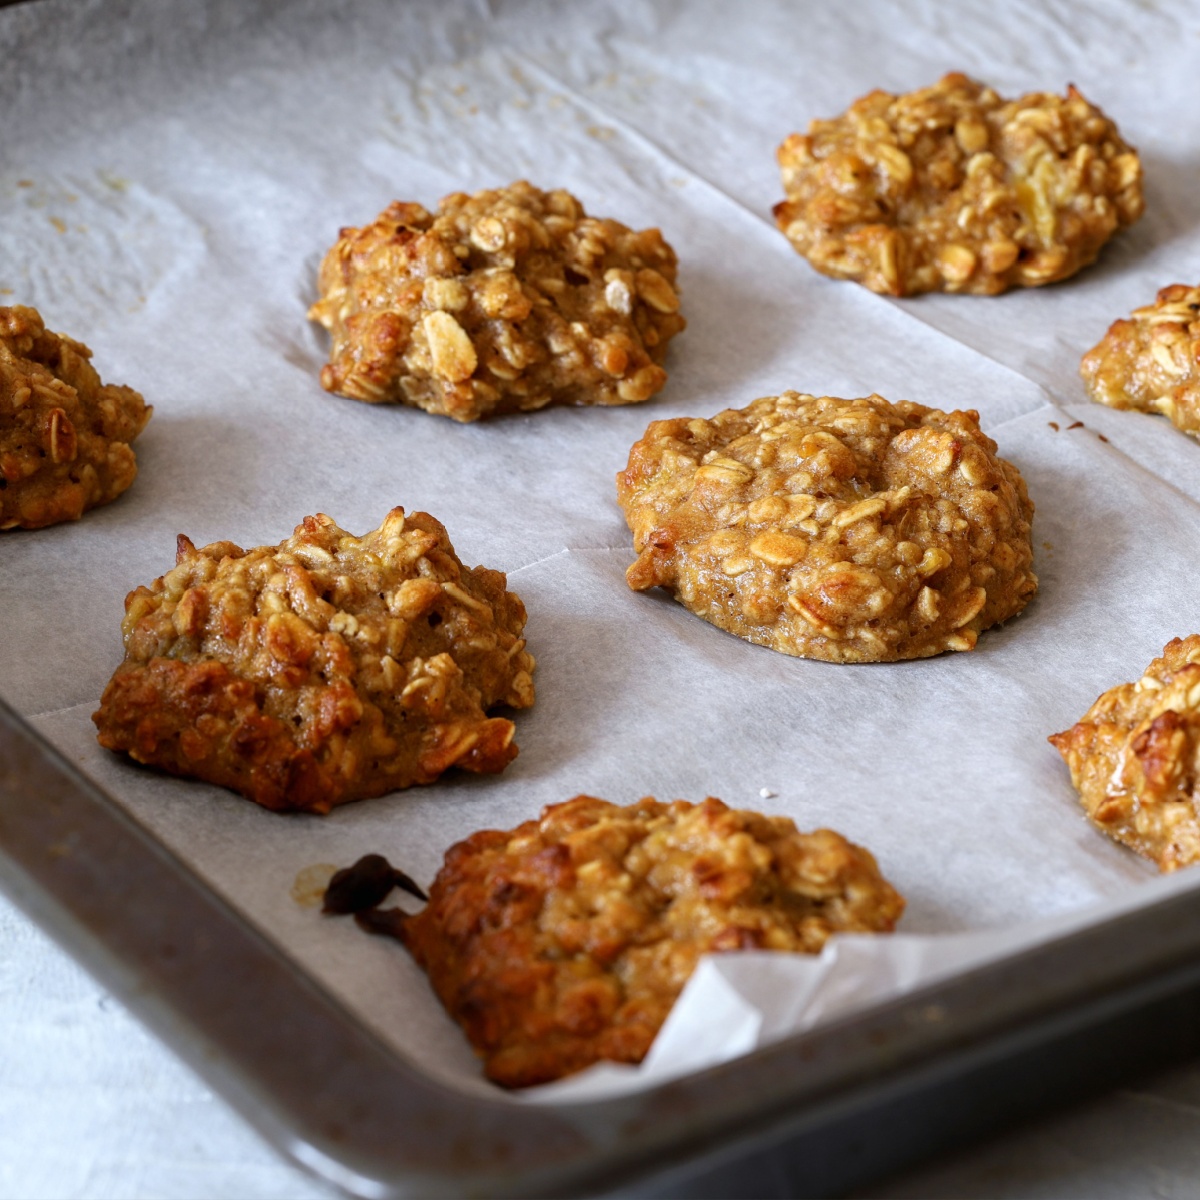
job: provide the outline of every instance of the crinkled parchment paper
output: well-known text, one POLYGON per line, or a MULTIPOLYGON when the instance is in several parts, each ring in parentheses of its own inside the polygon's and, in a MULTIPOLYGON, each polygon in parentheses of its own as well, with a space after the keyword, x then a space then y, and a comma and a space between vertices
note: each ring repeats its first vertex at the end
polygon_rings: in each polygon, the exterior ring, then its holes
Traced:
POLYGON ((616 801, 709 795, 833 828, 870 847, 910 903, 901 936, 837 940, 820 959, 730 955, 702 966, 643 1069, 603 1068, 541 1094, 579 1097, 696 1067, 810 1023, 1179 887, 1088 828, 1047 734, 1068 727, 1105 687, 1136 676, 1167 639, 1199 629, 1195 583, 1200 555, 1200 449, 1161 420, 1089 406, 1075 374, 1080 353, 1163 283, 1200 279, 1199 109, 1192 101, 1200 26, 1195 10, 1118 4, 788 4, 278 3, 48 0, 0 12, 0 302, 38 305, 50 326, 90 343, 103 378, 137 386, 157 410, 138 447, 142 475, 124 499, 69 526, 0 536, 0 693, 370 1026, 430 1073, 463 1088, 484 1088, 475 1059, 404 951, 293 901, 290 887, 300 869, 380 851, 427 883, 449 844, 482 827, 509 827, 583 790, 616 801), (539 702, 517 718, 520 758, 499 778, 462 777, 349 807, 325 818, 273 816, 222 790, 145 771, 96 747, 90 715, 119 656, 123 595, 172 565, 175 535, 273 544, 315 510, 361 534, 397 503, 441 518, 465 561, 503 568, 528 607, 539 702), (1026 612, 964 654, 898 665, 843 666, 789 659, 716 631, 659 594, 633 595, 623 583, 630 545, 612 481, 650 419, 715 412, 785 388, 973 408, 1030 485, 1040 594, 1026 612), (369 406, 325 395, 317 383, 324 337, 304 320, 318 261, 341 225, 365 223, 394 198, 423 201, 522 178, 572 190, 593 213, 660 228, 679 253, 687 331, 671 346, 669 386, 650 404, 611 410, 559 409, 464 427, 413 410, 369 406), (962 68, 1009 94, 1076 84, 1115 118, 1146 161, 1148 215, 1074 282, 1003 298, 931 297, 897 303, 815 275, 773 228, 776 143, 815 116, 833 115, 870 87, 908 90, 962 68))

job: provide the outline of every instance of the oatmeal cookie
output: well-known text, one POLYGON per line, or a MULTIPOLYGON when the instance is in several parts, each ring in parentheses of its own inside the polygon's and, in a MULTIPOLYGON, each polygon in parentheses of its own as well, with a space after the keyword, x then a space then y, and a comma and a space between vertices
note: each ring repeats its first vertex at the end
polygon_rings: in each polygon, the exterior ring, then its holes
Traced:
POLYGON ((1086 813, 1101 831, 1156 863, 1164 873, 1200 861, 1200 816, 1197 809, 1197 771, 1200 766, 1200 634, 1170 641, 1137 682, 1121 684, 1103 693, 1079 722, 1070 729, 1048 738, 1064 757, 1086 813))
POLYGON ((1071 85, 1064 98, 1036 92, 1010 102, 963 74, 953 73, 929 88, 898 96, 877 89, 860 99, 840 118, 812 121, 807 135, 791 134, 777 151, 787 198, 773 209, 782 232, 820 273, 860 282, 873 291, 900 296, 935 290, 995 295, 1013 286, 1036 286, 1065 279, 1095 259, 1104 243, 1143 213, 1142 172, 1137 153, 1122 140, 1114 124, 1071 85))
POLYGON ((1117 320, 1101 341, 1084 356, 1079 369, 1092 400, 1119 409, 1131 409, 1164 414, 1181 430, 1193 436, 1200 436, 1200 288, 1176 283, 1160 290, 1153 304, 1134 310, 1131 319, 1117 320))
POLYGON ((33 307, 0 307, 0 529, 34 529, 79 518, 85 510, 114 500, 128 488, 138 472, 131 444, 146 424, 152 412, 141 395, 129 387, 103 384, 90 361, 91 351, 79 341, 46 330, 41 316, 33 307))
POLYGON ((500 571, 462 567, 442 525, 427 514, 392 509, 379 528, 358 539, 323 515, 307 518, 281 545, 244 550, 227 541, 197 549, 184 535, 178 538, 177 566, 149 587, 138 587, 126 598, 125 660, 112 677, 94 719, 102 745, 168 771, 226 786, 269 809, 325 813, 342 803, 433 780, 454 765, 475 772, 500 772, 516 754, 513 722, 487 713, 496 706, 527 707, 533 703, 533 659, 524 649, 525 608, 500 571))
POLYGON ((675 286, 677 257, 656 228, 635 232, 613 220, 588 217, 579 201, 563 189, 544 192, 523 181, 501 189, 445 196, 434 216, 418 204, 396 202, 365 228, 346 228, 321 265, 319 284, 321 297, 308 314, 332 334, 331 360, 321 371, 325 389, 368 402, 399 402, 465 422, 493 413, 539 409, 551 403, 615 405, 644 401, 660 390, 668 377, 661 365, 668 341, 685 327, 675 286))
POLYGON ((1033 507, 1018 469, 996 455, 996 444, 981 431, 975 411, 945 413, 906 401, 893 404, 877 395, 851 400, 786 392, 704 420, 680 418, 653 422, 632 449, 627 469, 617 476, 617 490, 639 557, 626 574, 634 591, 663 586, 691 611, 731 633, 788 654, 839 662, 893 661, 974 648, 979 632, 1020 612, 1036 590, 1030 535, 1033 507))
POLYGON ((649 797, 626 807, 581 794, 508 832, 482 831, 449 849, 424 911, 399 921, 396 932, 429 976, 436 993, 484 1060, 487 1077, 504 1086, 521 1087, 553 1080, 601 1060, 640 1062, 699 959, 704 953, 747 948, 818 953, 833 932, 891 932, 905 905, 901 896, 883 879, 871 854, 830 830, 801 834, 790 819, 730 809, 720 801, 660 803, 649 797))

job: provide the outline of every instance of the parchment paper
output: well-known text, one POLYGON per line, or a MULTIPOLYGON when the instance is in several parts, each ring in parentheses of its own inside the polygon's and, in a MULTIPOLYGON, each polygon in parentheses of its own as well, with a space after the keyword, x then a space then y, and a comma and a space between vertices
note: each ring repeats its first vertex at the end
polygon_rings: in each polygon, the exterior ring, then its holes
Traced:
POLYGON ((137 386, 157 410, 137 448, 142 474, 127 496, 67 527, 0 535, 0 693, 363 1020, 428 1072, 460 1088, 486 1088, 471 1052, 404 951, 296 903, 290 889, 300 869, 379 851, 427 883, 449 844, 482 827, 510 827, 583 790, 616 801, 708 795, 836 829, 871 848, 910 906, 897 937, 837 939, 820 959, 727 955, 700 968, 642 1069, 605 1067, 526 1098, 583 1098, 688 1070, 1180 887, 1088 827, 1048 734, 1071 725, 1105 687, 1136 676, 1169 638, 1196 631, 1200 449, 1162 420, 1088 405, 1076 375, 1078 359, 1111 322, 1171 282, 1200 280, 1200 206, 1194 192, 1200 113, 1193 101, 1200 18, 1194 6, 1014 3, 800 6, 778 4, 278 3, 48 0, 0 13, 0 302, 36 304, 50 325, 92 345, 103 378, 137 386), (436 514, 465 560, 504 569, 527 605, 539 701, 517 719, 520 758, 499 778, 456 777, 315 818, 273 816, 218 788, 161 777, 98 749, 89 717, 120 654, 123 595, 171 566, 175 535, 273 544, 315 510, 361 534, 395 504, 436 514), (790 659, 720 633, 661 595, 632 595, 622 577, 633 556, 612 481, 650 419, 715 412, 787 388, 849 396, 876 392, 946 408, 971 406, 1030 484, 1040 595, 1022 616, 982 636, 976 652, 899 665, 840 666, 790 659), (572 190, 592 213, 660 228, 679 253, 686 331, 671 347, 669 386, 649 404, 610 410, 559 409, 464 427, 413 410, 347 402, 319 389, 324 337, 304 320, 318 262, 341 225, 365 223, 394 198, 422 201, 522 178, 572 190), (772 153, 785 135, 876 86, 908 91, 951 69, 966 69, 1008 94, 1076 85, 1111 114, 1146 161, 1148 215, 1074 282, 1002 298, 932 297, 897 303, 815 275, 775 230, 768 209, 782 195, 772 153))

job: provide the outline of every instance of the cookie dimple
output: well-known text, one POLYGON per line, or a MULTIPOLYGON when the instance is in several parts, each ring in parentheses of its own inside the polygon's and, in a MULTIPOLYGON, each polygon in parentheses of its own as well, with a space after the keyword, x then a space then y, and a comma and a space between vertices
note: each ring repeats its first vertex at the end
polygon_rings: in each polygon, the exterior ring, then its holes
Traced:
POLYGON ((644 401, 661 389, 667 377, 662 365, 668 341, 685 326, 675 285, 677 257, 656 228, 634 231, 615 221, 588 217, 579 201, 564 190, 542 191, 523 181, 499 189, 444 197, 434 215, 417 204, 396 202, 367 227, 345 229, 322 263, 319 281, 321 296, 308 315, 332 334, 330 361, 320 375, 325 389, 367 402, 408 404, 465 422, 493 413, 535 410, 552 403, 615 405, 644 401))
POLYGON ((634 536, 638 558, 626 575, 634 591, 662 585, 695 614, 739 636, 789 654, 841 662, 890 661, 974 648, 979 632, 1019 612, 1036 591, 1030 536, 1033 507, 1019 471, 996 454, 996 445, 980 430, 976 412, 946 412, 875 396, 851 400, 787 392, 705 419, 655 421, 631 451, 628 466, 617 478, 618 499, 634 536))
POLYGON ((1103 693, 1075 726, 1049 738, 1066 763, 1086 814, 1104 833, 1152 861, 1165 873, 1200 861, 1200 821, 1196 807, 1197 774, 1200 769, 1200 634, 1172 640, 1136 682, 1121 684, 1103 693))
POLYGON ((342 803, 434 780, 452 766, 483 773, 501 771, 516 754, 513 723, 489 710, 532 705, 534 659, 524 648, 525 608, 498 570, 462 567, 442 525, 427 514, 395 508, 376 531, 354 538, 323 514, 308 518, 280 545, 244 550, 228 541, 197 548, 181 534, 175 569, 127 596, 123 628, 126 650, 94 716, 101 744, 147 764, 228 787, 267 808, 325 812, 342 803))
POLYGON ((951 73, 931 87, 898 96, 879 89, 859 99, 839 118, 811 121, 807 135, 791 134, 777 150, 787 199, 775 206, 776 223, 798 252, 823 274, 855 280, 874 291, 900 296, 935 290, 993 295, 1013 286, 1037 286, 1067 278, 1092 261, 1117 230, 1134 222, 1143 213, 1142 172, 1137 153, 1122 140, 1114 124, 1071 85, 1064 97, 1034 92, 1011 102, 961 73, 951 73))
POLYGON ((84 511, 116 499, 131 485, 138 471, 132 444, 153 413, 133 388, 103 383, 91 363, 91 351, 79 341, 46 330, 41 316, 33 307, 0 307, 0 530, 34 529, 79 518, 84 511))
POLYGON ((834 932, 890 932, 903 911, 904 900, 882 876, 872 855, 829 829, 802 834, 789 819, 730 809, 719 800, 661 803, 649 797, 627 807, 582 794, 509 831, 479 832, 448 850, 424 911, 400 921, 396 930, 484 1061, 487 1077, 507 1087, 544 1083, 603 1060, 641 1061, 701 954, 753 948, 817 954, 834 932))
POLYGON ((1134 310, 1130 318, 1116 321, 1097 345, 1084 356, 1079 370, 1092 400, 1119 409, 1132 409, 1165 415, 1182 431, 1200 438, 1200 287, 1174 284, 1161 289, 1153 303, 1134 310))

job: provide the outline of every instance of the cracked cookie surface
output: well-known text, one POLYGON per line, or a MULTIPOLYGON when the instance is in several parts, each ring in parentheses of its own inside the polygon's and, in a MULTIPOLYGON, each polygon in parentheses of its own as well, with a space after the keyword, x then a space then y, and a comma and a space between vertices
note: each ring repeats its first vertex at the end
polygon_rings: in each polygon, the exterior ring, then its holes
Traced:
POLYGON ((501 189, 446 195, 433 215, 417 204, 395 202, 368 226, 345 229, 320 266, 320 298, 308 314, 332 336, 330 359, 320 379, 327 390, 367 402, 405 404, 466 422, 494 413, 536 410, 549 404, 616 405, 645 401, 661 389, 668 377, 662 365, 668 341, 685 327, 676 290, 676 256, 657 229, 632 230, 616 221, 588 217, 579 201, 565 190, 542 191, 523 181, 501 189))
POLYGON ((133 388, 103 383, 90 361, 91 351, 82 343, 47 330, 37 310, 23 306, 0 307, 0 529, 34 529, 79 518, 84 511, 116 499, 131 485, 138 471, 131 444, 145 426, 153 411, 133 388))
POLYGON ((731 809, 719 800, 661 803, 650 797, 625 807, 582 794, 509 831, 479 832, 448 850, 424 911, 399 922, 398 935, 428 974, 438 996, 484 1060, 487 1077, 509 1088, 548 1082, 604 1059, 640 1062, 702 954, 747 948, 818 953, 834 932, 890 932, 903 911, 904 900, 880 874, 873 855, 829 829, 800 834, 790 819, 731 809))
POLYGON ((501 771, 516 754, 513 722, 487 713, 497 706, 525 708, 533 703, 533 658, 524 649, 525 608, 498 570, 462 567, 442 525, 427 514, 395 508, 376 531, 355 538, 324 515, 309 517, 280 545, 244 550, 227 541, 197 548, 181 534, 175 569, 129 594, 122 626, 127 657, 113 675, 94 718, 102 745, 168 771, 223 785, 270 809, 325 812, 342 803, 433 780, 452 766, 483 773, 501 771))
POLYGON ((979 632, 1020 612, 1036 590, 1030 535, 1033 507, 1019 471, 996 454, 996 444, 981 431, 974 411, 946 413, 906 401, 893 404, 878 396, 851 400, 786 392, 704 420, 682 418, 654 422, 631 451, 627 469, 617 476, 618 499, 634 536, 638 558, 626 574, 634 591, 663 586, 696 615, 736 635, 788 654, 839 662, 892 661, 974 648, 979 632))
POLYGON ((823 274, 854 280, 877 292, 901 296, 934 290, 993 295, 1014 286, 1038 286, 1067 278, 1095 259, 1104 243, 1143 213, 1142 172, 1137 153, 1122 140, 1113 122, 1071 86, 1064 97, 1035 92, 1011 101, 962 74, 953 73, 928 88, 897 96, 878 89, 859 99, 839 118, 812 121, 807 134, 791 134, 777 151, 787 198, 775 207, 776 223, 798 252, 823 274))
POLYGON ((1134 310, 1129 319, 1116 320, 1099 343, 1084 356, 1079 369, 1092 400, 1117 409, 1130 409, 1166 415, 1181 431, 1200 438, 1200 288, 1175 283, 1160 290, 1154 303, 1134 310))
POLYGON ((1048 738, 1063 757, 1088 818, 1104 833, 1152 861, 1165 873, 1200 860, 1200 815, 1197 808, 1197 773, 1200 766, 1200 634, 1170 641, 1137 682, 1121 684, 1103 693, 1076 725, 1048 738))

